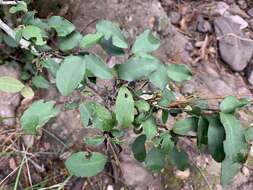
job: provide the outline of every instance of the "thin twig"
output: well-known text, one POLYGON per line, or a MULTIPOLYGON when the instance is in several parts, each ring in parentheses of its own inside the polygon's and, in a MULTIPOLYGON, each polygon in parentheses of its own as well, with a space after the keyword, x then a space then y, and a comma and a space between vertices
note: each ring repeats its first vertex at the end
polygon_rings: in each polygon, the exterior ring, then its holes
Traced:
POLYGON ((0 0, 0 5, 18 5, 16 4, 20 3, 24 1, 6 1, 0 0))

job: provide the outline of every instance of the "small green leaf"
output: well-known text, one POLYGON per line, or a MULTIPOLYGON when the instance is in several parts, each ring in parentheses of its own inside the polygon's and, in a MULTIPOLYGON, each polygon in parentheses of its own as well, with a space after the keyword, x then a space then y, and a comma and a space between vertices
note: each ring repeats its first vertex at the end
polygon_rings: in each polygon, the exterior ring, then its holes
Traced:
POLYGON ((166 67, 165 66, 161 64, 157 70, 150 74, 149 78, 152 84, 154 84, 154 85, 162 90, 165 89, 169 81, 169 79, 168 75, 166 71, 166 67))
POLYGON ((87 48, 91 47, 96 44, 100 42, 100 41, 103 37, 103 34, 98 32, 94 34, 88 34, 83 37, 80 43, 81 48, 87 48))
POLYGON ((168 154, 172 152, 175 146, 174 141, 173 143, 172 138, 170 134, 168 133, 163 133, 161 136, 160 143, 162 151, 163 150, 165 154, 168 154))
POLYGON ((154 51, 158 49, 160 45, 160 41, 156 38, 153 35, 150 30, 145 30, 143 33, 138 36, 132 48, 132 52, 135 54, 142 53, 148 53, 154 51))
POLYGON ((166 107, 172 102, 176 100, 176 98, 173 92, 170 90, 166 88, 165 88, 162 93, 162 100, 161 98, 158 102, 158 105, 166 107))
POLYGON ((57 33, 58 36, 60 37, 64 37, 68 35, 74 31, 75 30, 75 26, 70 22, 64 18, 59 16, 53 16, 49 19, 48 23, 49 27, 55 29, 57 33))
POLYGON ((104 168, 107 161, 106 162, 106 157, 102 154, 94 151, 90 157, 88 152, 79 152, 73 154, 66 160, 65 165, 71 175, 74 175, 78 177, 91 177, 96 175, 100 173, 104 168))
POLYGON ((38 88, 42 88, 46 89, 49 88, 49 81, 42 76, 43 75, 39 75, 34 77, 33 76, 32 83, 33 85, 38 88))
POLYGON ((89 137, 85 138, 85 143, 90 146, 97 146, 103 143, 105 139, 105 137, 103 136, 96 136, 92 137, 89 137))
POLYGON ((14 39, 8 35, 4 34, 3 36, 3 40, 5 44, 11 47, 15 47, 14 48, 19 46, 19 43, 14 39))
POLYGON ((28 98, 33 98, 34 96, 34 92, 31 87, 27 86, 25 86, 20 92, 23 97, 28 98))
POLYGON ((135 108, 136 106, 139 112, 144 112, 142 111, 146 112, 150 110, 150 106, 148 102, 142 99, 141 100, 135 101, 135 108))
POLYGON ((169 116, 169 112, 166 110, 162 110, 162 120, 163 124, 166 124, 169 116))
POLYGON ((0 91, 3 91, 9 93, 15 93, 19 92, 25 87, 23 83, 22 83, 18 80, 12 77, 6 76, 1 76, 0 79, 0 91))
POLYGON ((106 53, 112 56, 117 56, 124 55, 125 53, 123 49, 121 48, 119 48, 113 45, 111 37, 109 40, 107 40, 103 38, 102 38, 100 42, 101 47, 106 51, 106 53))
POLYGON ((190 70, 186 65, 178 64, 172 64, 167 66, 167 71, 169 78, 170 78, 175 81, 177 82, 181 82, 186 80, 190 80, 192 76, 192 74, 190 70))
POLYGON ((145 135, 141 135, 139 136, 135 139, 135 140, 132 145, 132 151, 135 159, 139 161, 139 162, 143 162, 145 160, 146 156, 146 151, 145 147, 146 137, 145 135))
POLYGON ((155 59, 146 58, 138 57, 132 57, 134 58, 130 58, 127 62, 120 64, 115 67, 118 73, 119 78, 123 80, 130 81, 132 81, 140 79, 144 77, 146 77, 151 73, 157 69, 158 69, 159 65, 160 65, 159 60, 155 59))
POLYGON ((84 126, 87 127, 89 123, 89 121, 91 117, 91 116, 88 109, 87 109, 85 104, 81 104, 79 107, 80 117, 81 115, 81 120, 84 126))
POLYGON ((73 49, 79 45, 81 38, 82 40, 82 35, 78 32, 72 32, 71 34, 65 37, 60 37, 59 40, 59 49, 64 52, 65 52, 69 51, 73 49))
POLYGON ((221 103, 220 106, 220 110, 224 113, 234 113, 238 107, 239 108, 240 108, 245 106, 249 104, 250 102, 250 101, 244 98, 240 99, 235 98, 237 97, 231 96, 226 97, 221 103))
POLYGON ((49 72, 55 77, 58 70, 60 66, 59 64, 52 59, 50 58, 43 60, 40 62, 42 66, 48 70, 48 72, 49 72))
POLYGON ((232 159, 235 163, 235 161, 240 162, 241 158, 241 157, 246 156, 247 148, 247 146, 243 132, 243 129, 240 123, 235 117, 234 115, 230 114, 220 113, 220 118, 225 130, 226 136, 226 138, 224 142, 223 141, 224 147, 224 151, 226 155, 226 158, 232 159))
POLYGON ((225 156, 223 144, 223 142, 225 139, 225 131, 223 126, 218 116, 213 116, 208 118, 209 123, 208 132, 208 151, 212 156, 215 161, 220 162, 224 160, 225 156))
POLYGON ((85 56, 85 62, 88 70, 91 71, 93 75, 102 79, 112 79, 113 75, 112 74, 112 70, 105 65, 101 59, 97 56, 90 54, 85 56))
POLYGON ((197 143, 199 148, 201 148, 201 145, 205 144, 204 145, 208 144, 208 129, 209 123, 207 119, 205 117, 201 116, 200 117, 198 122, 197 135, 197 143))
POLYGON ((174 124, 172 129, 175 134, 182 135, 189 135, 187 134, 191 131, 194 131, 194 133, 197 129, 198 123, 198 118, 194 117, 189 117, 191 118, 188 118, 181 120, 178 121, 174 124))
POLYGON ((56 84, 58 89, 62 95, 67 96, 71 94, 75 88, 77 88, 80 83, 83 79, 85 74, 85 71, 86 67, 83 58, 79 56, 69 56, 64 59, 64 60, 56 74, 56 84))
POLYGON ((143 122, 142 125, 144 134, 146 135, 149 140, 150 140, 155 137, 155 136, 157 132, 157 128, 154 117, 150 117, 150 118, 143 122))
POLYGON ((183 171, 187 169, 189 166, 188 155, 182 150, 178 150, 177 147, 174 147, 174 148, 170 154, 169 153, 169 158, 172 164, 176 166, 179 170, 183 171))
POLYGON ((16 5, 11 7, 9 10, 10 13, 13 14, 19 12, 27 12, 28 11, 27 6, 27 4, 26 3, 22 1, 23 2, 20 2, 16 5))
POLYGON ((65 102, 64 104, 64 108, 67 110, 74 110, 78 108, 79 104, 79 102, 77 101, 73 101, 69 102, 65 102))
POLYGON ((118 26, 117 26, 111 22, 106 20, 100 20, 96 25, 96 27, 97 31, 103 34, 105 39, 108 40, 111 38, 112 40, 112 44, 117 47, 120 48, 128 48, 127 40, 126 39, 121 31, 118 26))
POLYGON ((82 111, 83 112, 82 119, 85 126, 87 126, 87 125, 88 115, 89 117, 91 121, 94 126, 102 131, 111 131, 113 128, 115 124, 115 121, 113 116, 110 111, 108 111, 105 107, 101 105, 96 102, 87 102, 83 108, 87 109, 82 111), (88 112, 87 118, 84 118, 84 117, 84 113, 85 115, 87 110, 88 112))
POLYGON ((40 28, 32 25, 29 25, 25 27, 22 31, 22 36, 27 40, 35 39, 35 45, 41 46, 46 44, 46 41, 43 41, 42 33, 40 28))
POLYGON ((43 103, 45 102, 43 100, 39 100, 39 101, 34 102, 23 114, 21 118, 21 125, 22 131, 23 129, 26 134, 30 134, 35 135, 38 129, 39 128, 46 124, 49 120, 49 119, 54 117, 58 115, 60 109, 54 108, 54 102, 52 101, 43 103))
POLYGON ((117 96, 116 103, 116 118, 118 122, 118 126, 119 125, 124 128, 125 128, 129 127, 134 120, 134 102, 133 97, 130 91, 124 86, 122 86, 119 91, 117 96))
POLYGON ((148 153, 145 160, 145 165, 146 163, 147 168, 153 172, 159 172, 165 165, 165 155, 162 151, 161 149, 154 147, 148 152, 148 153))

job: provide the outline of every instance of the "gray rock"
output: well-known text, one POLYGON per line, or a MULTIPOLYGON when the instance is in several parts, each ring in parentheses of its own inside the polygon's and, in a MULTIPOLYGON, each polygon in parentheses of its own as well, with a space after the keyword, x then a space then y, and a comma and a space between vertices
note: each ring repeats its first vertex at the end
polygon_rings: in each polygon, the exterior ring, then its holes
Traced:
POLYGON ((199 16, 197 20, 197 31, 204 33, 212 32, 212 27, 210 23, 201 16, 199 16))
POLYGON ((240 29, 239 25, 235 23, 229 18, 221 16, 221 17, 216 18, 214 21, 214 25, 216 34, 219 39, 219 50, 222 60, 231 67, 232 70, 237 71, 241 71, 246 67, 250 60, 252 56, 253 52, 253 47, 252 42, 250 42, 246 40, 239 39, 238 37, 249 39, 240 29))
POLYGON ((181 17, 181 16, 178 12, 172 11, 169 16, 170 19, 172 24, 179 24, 181 17))
POLYGON ((252 8, 247 11, 247 12, 249 16, 253 17, 253 8, 252 8))
MULTIPOLYGON (((3 92, 0 91, 0 116, 3 117, 15 117, 15 113, 16 109, 20 102, 20 94, 7 93, 3 92)), ((0 76, 8 76, 16 78, 19 78, 19 67, 16 65, 9 66, 3 65, 1 65, 0 68, 0 76)), ((15 124, 15 120, 14 118, 12 119, 7 119, 3 121, 3 124, 9 126, 11 126, 15 124)))

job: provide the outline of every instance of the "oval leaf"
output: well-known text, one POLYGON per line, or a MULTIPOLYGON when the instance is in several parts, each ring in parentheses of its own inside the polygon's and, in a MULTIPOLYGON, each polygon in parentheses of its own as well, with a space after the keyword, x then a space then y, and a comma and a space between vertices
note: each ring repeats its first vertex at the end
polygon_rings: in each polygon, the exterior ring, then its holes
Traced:
POLYGON ((165 154, 158 148, 155 147, 151 149, 148 153, 146 157, 145 163, 148 169, 154 172, 159 172, 165 165, 165 154))
POLYGON ((59 40, 59 46, 60 50, 64 52, 69 51, 73 49, 78 46, 82 37, 82 35, 78 32, 74 32, 69 35, 65 37, 61 37, 59 40))
POLYGON ((53 16, 49 19, 48 24, 50 28, 54 28, 56 31, 58 36, 60 37, 64 37, 68 35, 74 31, 75 30, 75 26, 70 22, 64 18, 59 16, 53 16))
POLYGON ((104 168, 106 163, 106 157, 102 154, 97 152, 93 152, 91 156, 88 158, 89 153, 87 152, 80 152, 72 154, 67 160, 66 159, 65 165, 71 175, 74 175, 78 177, 91 177, 96 175, 102 171, 103 171, 104 168))
POLYGON ((113 75, 112 74, 112 70, 106 66, 98 56, 92 55, 86 55, 85 58, 85 62, 88 70, 92 72, 95 76, 100 78, 103 79, 112 79, 113 75))
POLYGON ((198 123, 198 119, 195 117, 192 117, 188 118, 181 120, 178 121, 174 124, 172 129, 174 133, 178 134, 179 135, 188 135, 190 131, 196 131, 197 129, 198 123))
POLYGON ((0 91, 2 91, 10 93, 15 93, 19 92, 25 87, 24 84, 23 84, 18 80, 12 77, 7 76, 3 76, 1 77, 0 78, 0 91))
POLYGON ((171 64, 173 65, 168 65, 167 67, 167 71, 169 78, 170 78, 175 81, 177 82, 181 82, 186 80, 190 80, 192 76, 192 74, 190 70, 186 65, 176 64, 171 64))
POLYGON ((80 43, 81 48, 87 48, 91 47, 96 44, 99 43, 103 36, 103 34, 98 32, 94 34, 88 34, 83 37, 80 43))
POLYGON ((250 102, 250 101, 244 98, 240 99, 235 98, 237 97, 231 96, 226 97, 221 103, 220 106, 220 110, 224 113, 234 113, 237 108, 240 108, 249 104, 250 102))
POLYGON ((146 151, 145 147, 146 137, 145 135, 141 135, 139 136, 135 139, 135 140, 132 145, 132 151, 134 155, 134 158, 140 162, 143 162, 145 160, 146 156, 146 151))
POLYGON ((160 45, 160 41, 156 38, 153 35, 150 30, 145 30, 143 33, 138 36, 132 48, 132 52, 135 54, 142 53, 148 53, 154 51, 158 49, 160 45))
POLYGON ((123 80, 130 81, 132 81, 140 79, 147 76, 158 68, 160 63, 159 62, 157 59, 146 58, 140 57, 132 57, 134 58, 130 58, 127 62, 117 65, 116 64, 116 69, 118 73, 118 77, 123 80))
POLYGON ((85 64, 82 57, 76 56, 70 56, 65 58, 58 71, 57 70, 56 79, 56 84, 58 89, 62 95, 67 96, 71 94, 75 88, 77 88, 81 81, 83 80, 85 72, 85 64))
POLYGON ((122 86, 124 87, 121 87, 118 93, 116 101, 116 118, 118 122, 119 125, 125 128, 130 126, 131 124, 134 120, 134 102, 133 97, 131 93, 127 88, 128 87, 122 86))

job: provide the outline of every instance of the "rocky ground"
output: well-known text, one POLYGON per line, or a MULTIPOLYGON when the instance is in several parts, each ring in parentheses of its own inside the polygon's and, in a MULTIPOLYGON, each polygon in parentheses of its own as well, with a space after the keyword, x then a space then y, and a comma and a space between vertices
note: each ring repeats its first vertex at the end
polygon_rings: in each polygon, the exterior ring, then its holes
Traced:
MULTIPOLYGON (((197 1, 181 0, 85 0, 59 1, 41 0, 35 6, 39 11, 39 16, 44 17, 53 13, 63 15, 70 19, 83 34, 94 30, 94 21, 101 19, 107 19, 119 23, 131 42, 133 38, 147 28, 152 29, 161 40, 162 44, 156 55, 165 63, 184 63, 190 66, 194 74, 194 79, 177 87, 178 95, 184 95, 195 94, 205 99, 209 99, 212 106, 217 106, 217 99, 229 95, 253 99, 252 93, 253 77, 253 2, 244 0, 227 0, 219 1, 203 0, 197 1), (58 5, 59 9, 45 8, 54 3, 58 5)), ((96 178, 87 180, 72 178, 68 189, 75 190, 82 189, 137 189, 141 190, 184 189, 222 189, 219 184, 220 164, 216 163, 208 156, 197 151, 195 141, 188 139, 182 139, 181 145, 185 148, 190 156, 191 164, 190 169, 183 172, 178 171, 170 165, 160 174, 151 174, 144 167, 134 160, 130 153, 129 146, 133 139, 133 134, 129 133, 127 139, 127 143, 119 155, 121 162, 121 171, 110 174, 110 167, 102 174, 96 178)), ((33 143, 33 147, 30 151, 32 155, 33 165, 31 170, 35 173, 33 181, 38 182, 48 179, 51 184, 60 182, 66 174, 63 165, 63 160, 71 151, 84 149, 82 139, 88 134, 99 132, 83 128, 80 122, 78 112, 71 110, 63 113, 43 130, 41 135, 37 138, 32 140, 27 137, 22 137, 25 143, 33 143)), ((19 115, 29 102, 24 102, 16 95, 7 95, 0 92, 0 115, 14 117, 19 115)), ((19 132, 14 126, 15 118, 4 124, 0 129, 0 141, 6 152, 10 150, 15 152, 16 143, 20 140, 19 132)), ((224 189, 253 189, 253 173, 251 167, 243 167, 242 171, 237 175, 233 183, 224 189)), ((15 169, 21 158, 14 154, 8 156, 0 154, 0 181, 15 169)), ((20 75, 19 70, 15 64, 10 66, 0 65, 0 75, 10 75, 16 77, 20 75)), ((39 92, 38 96, 47 99, 62 99, 53 87, 46 91, 39 92)), ((98 47, 93 50, 105 59, 109 65, 114 65, 123 58, 108 58, 98 47)), ((245 126, 253 122, 251 107, 247 113, 243 112, 239 115, 245 126)), ((105 84, 101 82, 99 86, 101 91, 105 93, 114 87, 109 83, 105 84)), ((253 167, 250 155, 247 164, 253 167)), ((9 177, 10 182, 16 178, 9 177)), ((105 147, 95 147, 100 150, 105 147)), ((9 187, 4 185, 3 189, 9 187)), ((73 99, 78 98, 77 94, 73 99)), ((26 183, 27 179, 22 179, 26 183)))

